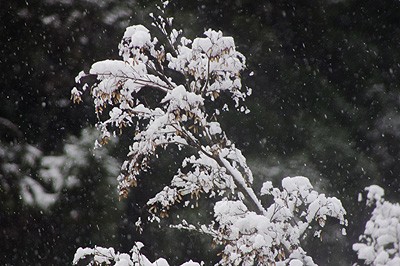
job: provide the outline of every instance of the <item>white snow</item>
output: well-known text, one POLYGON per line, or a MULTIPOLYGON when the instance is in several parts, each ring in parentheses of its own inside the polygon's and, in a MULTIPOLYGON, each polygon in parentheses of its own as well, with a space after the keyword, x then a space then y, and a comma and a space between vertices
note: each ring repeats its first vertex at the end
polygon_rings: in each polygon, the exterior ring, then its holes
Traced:
POLYGON ((45 209, 54 204, 58 198, 58 193, 47 193, 44 188, 39 182, 35 180, 30 177, 24 177, 20 184, 20 192, 25 203, 29 205, 36 205, 43 209, 45 209))
POLYGON ((380 187, 376 185, 372 185, 370 186, 365 188, 366 192, 367 190, 368 192, 367 196, 368 202, 372 204, 373 201, 380 201, 383 196, 384 196, 384 192, 383 188, 380 187))
POLYGON ((199 266, 202 265, 196 262, 194 262, 191 260, 187 262, 186 262, 180 265, 183 266, 199 266))
POLYGON ((151 44, 151 38, 150 33, 148 29, 142 25, 134 25, 136 26, 131 26, 126 28, 123 38, 130 38, 131 40, 132 45, 136 47, 143 47, 147 44, 151 44))
POLYGON ((303 264, 301 260, 297 259, 294 259, 290 261, 289 266, 303 266, 303 264))
POLYGON ((73 262, 74 265, 78 263, 79 261, 80 260, 93 253, 93 249, 91 248, 85 248, 79 247, 75 253, 74 257, 73 262))
POLYGON ((379 265, 400 265, 400 256, 399 252, 400 248, 399 234, 400 224, 400 207, 398 203, 393 204, 384 200, 384 189, 376 185, 373 185, 365 188, 368 193, 367 198, 367 205, 375 204, 375 209, 373 210, 371 218, 366 223, 364 232, 360 237, 360 242, 353 244, 353 250, 357 252, 358 258, 365 261, 366 264, 379 265))

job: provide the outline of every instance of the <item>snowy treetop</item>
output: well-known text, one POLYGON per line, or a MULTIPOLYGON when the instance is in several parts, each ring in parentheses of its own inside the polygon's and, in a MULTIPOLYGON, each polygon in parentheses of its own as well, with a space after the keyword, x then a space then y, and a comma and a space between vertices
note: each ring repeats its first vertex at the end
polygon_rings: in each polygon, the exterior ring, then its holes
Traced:
MULTIPOLYGON (((100 82, 93 85, 91 90, 99 120, 98 127, 102 132, 102 137, 99 145, 105 144, 111 136, 116 134, 115 128, 121 132, 123 127, 133 127, 137 134, 131 147, 129 155, 132 159, 125 162, 123 166, 123 174, 119 178, 121 196, 125 196, 130 186, 136 184, 136 176, 141 170, 145 170, 150 156, 155 153, 157 147, 173 144, 182 147, 195 144, 198 150, 202 150, 201 154, 214 153, 229 142, 224 135, 216 117, 219 111, 212 112, 213 116, 204 111, 204 105, 205 97, 212 101, 216 99, 222 91, 230 93, 237 106, 240 100, 244 100, 249 91, 241 92, 240 72, 245 69, 245 57, 235 50, 235 45, 232 37, 224 37, 220 31, 207 30, 204 38, 196 38, 193 42, 182 36, 180 44, 174 46, 178 35, 182 31, 173 31, 170 37, 173 53, 166 53, 163 45, 158 45, 158 40, 151 37, 150 31, 142 25, 127 27, 119 47, 122 60, 106 60, 94 63, 88 74, 80 73, 76 79, 79 84, 81 79, 89 75, 95 75, 100 82), (138 96, 142 90, 155 90, 163 92, 164 96, 151 106, 143 98, 138 96), (184 76, 186 83, 178 85, 169 77, 164 74, 166 69, 174 70, 184 76), (108 106, 113 106, 104 120, 104 113, 108 106), (212 144, 212 139, 220 140, 218 147, 212 144), (143 123, 148 125, 143 129, 143 123)), ((81 96, 88 84, 84 84, 81 90, 74 88, 71 93, 74 101, 81 101, 81 96)), ((230 185, 226 186, 233 190, 232 182, 227 179, 230 185)), ((251 172, 247 174, 251 180, 251 172)), ((243 167, 243 162, 237 162, 243 167)))
MULTIPOLYGON (((120 198, 127 195, 131 187, 137 185, 139 175, 151 167, 151 158, 157 159, 165 148, 173 146, 185 155, 170 183, 147 201, 152 221, 167 216, 171 206, 188 196, 197 201, 202 194, 216 201, 214 209, 214 221, 207 225, 189 225, 186 221, 174 226, 180 229, 195 230, 211 236, 216 244, 225 245, 219 265, 263 265, 267 264, 290 265, 316 265, 301 247, 301 241, 315 222, 321 229, 311 233, 316 236, 320 235, 327 218, 333 217, 346 227, 345 211, 339 200, 316 192, 306 177, 289 177, 282 180, 282 188, 276 188, 268 181, 264 183, 261 194, 274 199, 273 203, 265 207, 252 187, 253 175, 241 151, 228 138, 219 122, 220 112, 213 103, 222 93, 230 95, 235 108, 247 114, 248 110, 242 104, 251 91, 241 85, 241 73, 245 68, 245 57, 235 49, 234 39, 223 35, 221 31, 207 30, 203 36, 190 40, 184 37, 181 30, 166 31, 167 25, 171 26, 172 19, 156 18, 154 25, 159 28, 167 41, 162 45, 158 39, 151 36, 151 31, 142 25, 127 27, 119 47, 119 53, 123 60, 105 60, 93 64, 88 74, 80 73, 76 79, 78 83, 87 76, 95 76, 99 82, 90 86, 98 121, 97 127, 103 132, 98 146, 105 144, 112 135, 128 130, 135 133, 129 152, 118 177, 120 198)), ((84 83, 81 89, 74 88, 71 93, 73 100, 79 102, 88 85, 84 83)), ((78 250, 76 261, 86 255, 96 256, 100 249, 78 250)), ((112 250, 101 250, 101 254, 116 259, 118 255, 112 250)))

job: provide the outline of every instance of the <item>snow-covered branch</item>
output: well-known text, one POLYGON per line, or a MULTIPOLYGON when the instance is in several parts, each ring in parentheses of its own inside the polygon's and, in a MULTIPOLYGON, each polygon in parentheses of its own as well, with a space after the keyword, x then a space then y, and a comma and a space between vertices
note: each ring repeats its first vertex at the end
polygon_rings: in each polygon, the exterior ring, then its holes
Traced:
POLYGON ((360 243, 353 244, 353 250, 357 252, 359 259, 364 261, 366 265, 372 265, 379 266, 384 265, 389 266, 400 265, 400 207, 398 203, 394 204, 384 200, 384 189, 376 185, 372 185, 364 189, 368 192, 367 197, 367 205, 371 206, 375 205, 371 218, 366 224, 364 233, 359 238, 360 243))
MULTIPOLYGON (((75 254, 73 262, 74 266, 81 260, 90 256, 91 260, 90 265, 130 266, 169 266, 168 262, 163 258, 158 259, 152 263, 147 257, 140 252, 140 250, 144 245, 140 242, 136 242, 130 252, 131 254, 115 252, 114 248, 105 248, 97 246, 94 248, 79 248, 75 254)), ((200 266, 201 264, 191 261, 191 260, 180 265, 181 266, 200 266)))

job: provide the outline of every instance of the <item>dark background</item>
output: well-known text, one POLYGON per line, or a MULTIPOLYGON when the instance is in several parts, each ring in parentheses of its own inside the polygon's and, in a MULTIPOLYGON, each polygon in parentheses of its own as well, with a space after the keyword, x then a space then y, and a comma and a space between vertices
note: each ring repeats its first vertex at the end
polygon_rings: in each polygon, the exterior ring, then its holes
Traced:
MULTIPOLYGON (((248 115, 232 113, 225 115, 224 129, 246 156, 255 176, 256 190, 266 180, 273 180, 277 186, 283 177, 290 175, 303 175, 309 177, 318 190, 340 198, 348 213, 349 224, 346 238, 337 233, 337 228, 329 223, 322 239, 306 239, 305 248, 319 265, 350 265, 357 260, 351 246, 362 232, 371 210, 357 200, 364 187, 376 183, 385 189, 387 200, 399 202, 400 146, 399 84, 400 78, 400 1, 349 0, 301 1, 200 1, 182 1, 170 2, 166 14, 175 18, 175 26, 184 30, 186 36, 193 38, 212 28, 234 37, 238 50, 247 57, 248 71, 243 74, 242 83, 254 90, 246 103, 252 112, 248 115)), ((101 156, 93 157, 92 144, 97 135, 93 130, 81 131, 94 126, 96 120, 89 96, 85 95, 86 102, 77 105, 70 102, 70 90, 75 86, 74 78, 82 70, 87 70, 94 61, 118 58, 118 45, 127 25, 140 24, 150 27, 151 20, 147 14, 156 11, 155 1, 90 1, 64 0, 18 1, 5 0, 0 2, 0 265, 69 265, 78 246, 113 246, 121 252, 128 252, 136 240, 145 242, 144 252, 152 259, 162 255, 174 266, 190 258, 210 264, 217 261, 218 248, 211 248, 211 240, 204 236, 146 225, 144 235, 139 235, 133 223, 143 212, 145 202, 167 183, 173 168, 172 156, 159 161, 150 176, 143 176, 139 187, 132 190, 128 198, 118 202, 115 181, 118 171, 107 166, 106 161, 119 165, 126 154, 129 139, 122 136, 104 149, 101 156), (46 208, 27 203, 21 195, 21 185, 27 176, 37 181, 47 192, 59 193, 58 201, 46 208), (79 185, 56 190, 41 174, 48 157, 62 158, 64 163, 57 168, 66 175, 74 175, 79 181, 79 185), (80 161, 70 155, 68 147, 80 149, 85 159, 80 161)), ((199 209, 186 211, 186 215, 206 220, 212 207, 205 200, 199 209)))

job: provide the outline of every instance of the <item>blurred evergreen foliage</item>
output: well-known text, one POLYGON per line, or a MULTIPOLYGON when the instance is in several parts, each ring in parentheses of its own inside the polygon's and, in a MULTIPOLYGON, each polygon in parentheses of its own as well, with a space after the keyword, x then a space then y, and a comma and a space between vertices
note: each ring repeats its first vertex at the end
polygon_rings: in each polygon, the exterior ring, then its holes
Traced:
MULTIPOLYGON (((253 89, 253 94, 248 100, 250 115, 230 113, 225 115, 223 125, 233 141, 242 149, 254 171, 257 185, 270 178, 277 183, 287 175, 306 175, 317 185, 341 198, 349 214, 348 237, 337 240, 337 235, 323 236, 323 248, 318 240, 310 239, 308 250, 320 265, 350 265, 356 258, 350 247, 362 230, 366 217, 356 198, 366 185, 377 184, 385 188, 387 200, 399 202, 400 182, 400 117, 399 113, 400 95, 400 1, 327 0, 309 1, 255 1, 245 0, 225 1, 205 0, 189 1, 172 1, 167 10, 181 29, 190 37, 201 35, 204 30, 212 28, 234 37, 239 50, 248 58, 248 71, 243 76, 243 83, 253 89)), ((149 248, 150 257, 162 254, 171 262, 192 259, 214 261, 217 250, 206 251, 211 244, 200 236, 168 230, 162 232, 155 226, 148 225, 149 236, 139 235, 133 224, 139 216, 144 216, 144 204, 156 191, 151 187, 164 185, 175 168, 166 151, 165 161, 143 180, 141 187, 135 189, 128 199, 118 203, 115 189, 108 179, 102 158, 88 158, 86 167, 77 166, 81 186, 63 190, 57 203, 44 210, 24 204, 19 195, 19 183, 24 175, 38 180, 42 156, 65 156, 68 140, 78 142, 83 128, 96 123, 93 108, 88 103, 74 106, 70 100, 70 90, 74 85, 74 77, 83 69, 87 69, 95 61, 118 57, 117 47, 126 26, 134 24, 150 24, 149 12, 155 12, 155 1, 86 1, 68 0, 14 1, 7 0, 0 3, 0 182, 0 264, 70 264, 76 247, 108 243, 121 243, 121 251, 129 251, 134 240, 142 240, 149 248), (31 164, 23 163, 30 146, 40 151, 31 164), (179 238, 180 246, 172 246, 168 238, 179 238), (17 164, 17 171, 11 172, 8 164, 17 164), (107 232, 106 236, 99 235, 98 227, 107 232)), ((128 138, 121 138, 117 148, 109 148, 107 152, 118 160, 125 157, 128 138)), ((196 213, 208 214, 196 209, 192 212, 196 219, 204 219, 196 213)), ((86 155, 91 156, 90 144, 86 155)))

